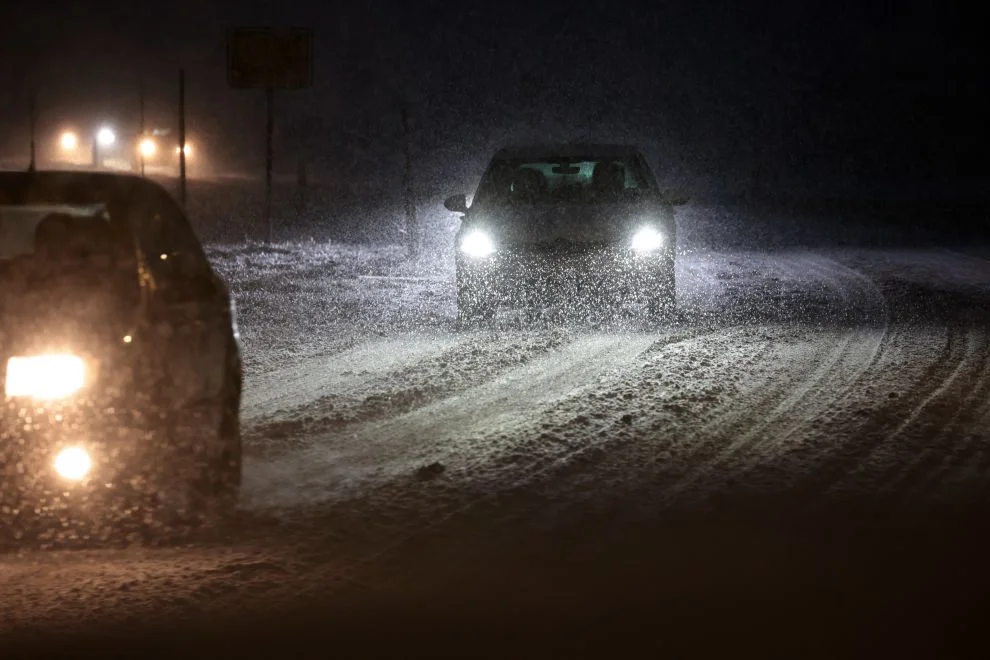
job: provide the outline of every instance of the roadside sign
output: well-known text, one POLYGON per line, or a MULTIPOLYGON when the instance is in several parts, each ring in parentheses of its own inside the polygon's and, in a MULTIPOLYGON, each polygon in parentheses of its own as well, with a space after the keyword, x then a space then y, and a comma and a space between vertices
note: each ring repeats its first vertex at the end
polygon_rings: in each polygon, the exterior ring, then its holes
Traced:
POLYGON ((311 86, 313 77, 313 39, 311 30, 304 28, 288 28, 282 29, 265 27, 245 28, 229 29, 227 39, 228 85, 238 89, 258 88, 269 89, 301 89, 311 86))

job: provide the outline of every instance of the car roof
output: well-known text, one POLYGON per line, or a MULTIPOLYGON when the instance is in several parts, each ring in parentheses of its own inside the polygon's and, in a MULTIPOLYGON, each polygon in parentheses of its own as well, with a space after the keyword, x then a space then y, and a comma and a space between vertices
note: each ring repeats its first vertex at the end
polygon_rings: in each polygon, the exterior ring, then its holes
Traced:
POLYGON ((108 204, 129 199, 134 193, 151 196, 168 195, 164 188, 149 179, 132 174, 99 172, 57 171, 26 172, 22 171, 0 171, 0 204, 22 205, 31 204, 51 204, 84 205, 99 203, 108 204))
POLYGON ((535 159, 546 158, 559 158, 596 156, 606 158, 636 157, 642 154, 636 146, 621 144, 569 143, 561 143, 555 144, 545 143, 539 144, 515 145, 503 147, 496 152, 495 158, 508 159, 514 159, 531 158, 535 159))

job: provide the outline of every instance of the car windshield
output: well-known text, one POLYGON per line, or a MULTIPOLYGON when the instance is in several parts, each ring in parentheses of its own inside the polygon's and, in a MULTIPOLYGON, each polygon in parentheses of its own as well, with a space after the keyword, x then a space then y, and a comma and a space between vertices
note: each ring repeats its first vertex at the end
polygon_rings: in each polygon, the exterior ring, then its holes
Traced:
POLYGON ((510 159, 495 159, 481 183, 477 197, 482 203, 509 204, 602 203, 632 200, 651 188, 639 161, 630 157, 600 157, 588 156, 573 158, 510 159))

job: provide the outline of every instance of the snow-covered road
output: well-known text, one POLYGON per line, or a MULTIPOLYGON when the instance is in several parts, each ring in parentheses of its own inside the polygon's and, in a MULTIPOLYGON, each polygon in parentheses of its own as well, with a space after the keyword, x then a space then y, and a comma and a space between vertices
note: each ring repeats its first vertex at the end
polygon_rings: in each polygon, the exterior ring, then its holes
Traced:
MULTIPOLYGON (((247 456, 242 517, 228 529, 206 533, 181 547, 8 552, 0 560, 0 636, 162 624, 258 625, 289 612, 417 611, 427 603, 471 612, 485 593, 485 609, 542 616, 630 600, 637 586, 663 579, 670 599, 702 599, 716 583, 736 596, 751 588, 780 594, 809 580, 822 589, 835 569, 864 580, 864 560, 828 553, 806 531, 831 523, 834 538, 860 539, 853 530, 895 527, 905 511, 970 512, 990 494, 990 263, 979 254, 935 250, 810 250, 756 253, 695 251, 679 260, 679 318, 663 330, 581 324, 526 326, 510 321, 489 328, 458 330, 454 323, 452 279, 448 263, 406 264, 396 250, 288 243, 276 248, 224 246, 211 251, 237 295, 247 370, 243 415, 247 456), (708 552, 710 573, 700 579, 686 558, 708 552), (613 568, 596 577, 588 571, 604 561, 613 568), (749 532, 732 536, 747 521, 749 532)), ((955 545, 928 554, 944 559, 955 545)))

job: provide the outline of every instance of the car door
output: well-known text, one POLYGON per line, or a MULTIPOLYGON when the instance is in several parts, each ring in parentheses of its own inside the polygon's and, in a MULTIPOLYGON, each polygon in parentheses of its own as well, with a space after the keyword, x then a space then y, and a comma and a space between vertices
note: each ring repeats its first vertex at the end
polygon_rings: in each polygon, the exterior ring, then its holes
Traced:
POLYGON ((159 203, 144 206, 137 215, 136 236, 150 295, 147 304, 154 340, 151 350, 156 350, 167 401, 173 409, 213 403, 224 395, 233 335, 229 292, 210 266, 202 247, 181 210, 174 204, 159 203))

